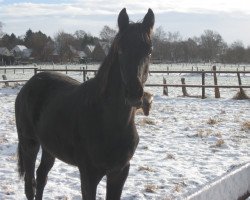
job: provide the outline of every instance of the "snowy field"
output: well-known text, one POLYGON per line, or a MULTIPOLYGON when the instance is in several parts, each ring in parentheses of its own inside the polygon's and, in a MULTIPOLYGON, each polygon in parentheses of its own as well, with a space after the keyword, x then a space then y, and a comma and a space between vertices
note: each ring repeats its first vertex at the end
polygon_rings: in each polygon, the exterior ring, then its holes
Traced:
MULTIPOLYGON (((140 142, 131 163, 130 173, 123 191, 122 200, 160 200, 183 199, 185 195, 210 182, 238 166, 250 161, 250 100, 233 100, 232 97, 237 93, 238 89, 221 89, 221 99, 214 99, 213 89, 206 89, 207 98, 204 100, 196 98, 182 98, 181 88, 169 88, 169 97, 162 96, 162 88, 145 88, 154 94, 154 102, 149 118, 138 113, 136 117, 137 128, 140 136, 140 142)), ((13 88, 9 87, 5 88, 0 85, 0 92, 0 200, 20 200, 25 199, 23 182, 18 179, 16 154, 17 142, 14 113, 14 101, 21 86, 13 88)), ((77 168, 68 165, 56 159, 54 167, 50 172, 48 182, 45 188, 44 195, 45 200, 81 200, 79 174, 77 168)), ((163 75, 169 83, 180 83, 180 78, 185 77, 187 84, 201 84, 201 75, 194 76, 187 74, 166 75, 156 74, 149 77, 148 83, 161 83, 163 75)), ((31 77, 33 71, 15 71, 7 71, 7 79, 25 79, 31 77)), ((237 76, 228 74, 221 75, 217 76, 219 84, 238 85, 237 76)), ((98 187, 97 199, 104 199, 105 193, 105 177, 98 187)), ((220 70, 241 70, 244 66, 226 66, 222 65, 220 70)), ((169 66, 170 70, 191 69, 192 65, 169 66)), ((250 75, 242 75, 242 85, 250 85, 250 75)), ((201 89, 187 89, 191 95, 201 95, 201 89)), ((68 74, 77 79, 82 81, 82 74, 74 72, 68 74)), ((166 70, 166 66, 154 65, 150 68, 166 70)), ((212 75, 207 75, 206 83, 212 84, 212 75)), ((212 66, 197 66, 208 70, 212 66)), ((250 89, 245 89, 246 93, 250 96, 250 89)), ((80 65, 67 67, 74 67, 79 69, 80 65)), ((51 68, 54 66, 37 66, 51 68)), ((250 66, 246 66, 246 70, 250 70, 250 66)), ((96 68, 96 66, 87 66, 90 68, 96 68)), ((5 72, 0 71, 0 76, 5 72)), ((40 163, 38 158, 37 165, 40 163)))

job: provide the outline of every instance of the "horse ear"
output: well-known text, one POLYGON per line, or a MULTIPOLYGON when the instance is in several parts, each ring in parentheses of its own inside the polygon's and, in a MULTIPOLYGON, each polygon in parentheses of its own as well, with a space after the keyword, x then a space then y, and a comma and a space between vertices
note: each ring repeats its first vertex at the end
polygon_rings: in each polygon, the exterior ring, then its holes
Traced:
POLYGON ((144 18, 142 23, 146 31, 147 32, 149 33, 147 34, 151 34, 155 21, 155 17, 153 12, 152 9, 149 8, 147 13, 144 18))
POLYGON ((126 11, 126 8, 123 8, 120 12, 118 18, 118 23, 119 31, 122 32, 129 24, 129 18, 126 11))

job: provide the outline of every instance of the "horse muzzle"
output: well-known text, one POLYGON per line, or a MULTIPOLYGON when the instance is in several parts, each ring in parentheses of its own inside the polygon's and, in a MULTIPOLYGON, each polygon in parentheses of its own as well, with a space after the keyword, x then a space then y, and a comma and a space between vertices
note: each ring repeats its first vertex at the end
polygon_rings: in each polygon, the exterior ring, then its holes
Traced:
POLYGON ((143 87, 141 85, 137 85, 137 87, 135 86, 131 88, 129 89, 131 90, 127 90, 125 97, 125 101, 127 105, 134 107, 138 107, 137 108, 142 106, 143 100, 143 87))

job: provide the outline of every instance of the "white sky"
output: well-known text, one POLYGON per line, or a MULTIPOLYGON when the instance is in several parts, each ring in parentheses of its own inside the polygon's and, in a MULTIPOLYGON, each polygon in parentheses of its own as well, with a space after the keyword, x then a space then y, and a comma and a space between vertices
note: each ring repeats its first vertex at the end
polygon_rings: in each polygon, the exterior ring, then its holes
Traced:
POLYGON ((179 31, 183 37, 199 36, 205 29, 211 29, 219 32, 226 41, 230 43, 236 40, 242 40, 246 45, 250 45, 250 0, 153 0, 149 1, 121 0, 74 0, 68 1, 50 0, 36 0, 32 1, 24 0, 0 0, 0 21, 4 23, 3 30, 8 33, 14 32, 17 36, 23 34, 30 28, 34 31, 40 30, 52 36, 60 30, 72 33, 80 29, 89 32, 97 36, 104 25, 108 25, 111 27, 116 27, 117 16, 120 10, 125 6, 132 21, 136 21, 142 18, 149 7, 152 8, 156 16, 156 26, 162 26, 167 31, 179 31))

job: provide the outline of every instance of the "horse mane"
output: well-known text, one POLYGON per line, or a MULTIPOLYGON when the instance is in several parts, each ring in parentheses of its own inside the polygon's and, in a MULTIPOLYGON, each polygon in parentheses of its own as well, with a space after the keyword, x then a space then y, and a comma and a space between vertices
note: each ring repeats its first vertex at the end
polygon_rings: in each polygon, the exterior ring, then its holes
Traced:
POLYGON ((110 73, 111 67, 117 57, 118 49, 118 45, 120 34, 118 33, 114 39, 107 55, 102 63, 99 68, 95 77, 98 83, 98 96, 101 96, 105 91, 107 85, 109 73, 110 73))

